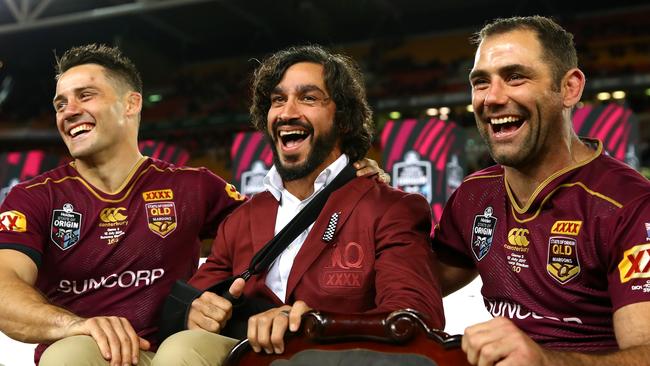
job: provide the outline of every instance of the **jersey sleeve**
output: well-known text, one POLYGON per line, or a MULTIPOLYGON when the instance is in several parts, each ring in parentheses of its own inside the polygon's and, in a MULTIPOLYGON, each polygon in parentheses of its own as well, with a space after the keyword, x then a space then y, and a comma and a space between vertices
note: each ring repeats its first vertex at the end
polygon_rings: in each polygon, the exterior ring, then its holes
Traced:
POLYGON ((647 195, 625 205, 618 214, 611 217, 602 227, 602 234, 605 238, 606 247, 608 251, 604 254, 608 271, 608 279, 609 289, 612 305, 614 311, 626 305, 639 302, 650 301, 650 195, 647 195))
POLYGON ((233 266, 232 259, 233 245, 236 241, 228 238, 230 231, 232 227, 229 223, 230 218, 226 218, 221 224, 216 237, 211 248, 211 252, 206 261, 191 278, 188 283, 197 288, 204 290, 221 281, 233 275, 233 266))
POLYGON ((240 194, 233 185, 228 183, 218 176, 208 170, 203 168, 200 182, 201 186, 199 188, 202 193, 203 198, 202 202, 205 206, 206 213, 204 223, 200 233, 201 239, 213 239, 221 222, 236 208, 242 204, 246 199, 245 195, 240 194))
POLYGON ((458 198, 459 193, 462 189, 462 185, 451 195, 444 208, 439 223, 435 226, 432 238, 432 246, 440 261, 457 266, 470 268, 475 266, 472 258, 471 249, 460 228, 461 223, 465 222, 464 215, 468 215, 468 212, 463 212, 463 209, 458 198))
POLYGON ((17 250, 27 255, 34 261, 37 266, 40 266, 45 244, 49 236, 49 224, 50 216, 47 210, 49 198, 41 192, 33 189, 29 190, 22 186, 14 186, 0 207, 0 249, 12 249, 17 250))

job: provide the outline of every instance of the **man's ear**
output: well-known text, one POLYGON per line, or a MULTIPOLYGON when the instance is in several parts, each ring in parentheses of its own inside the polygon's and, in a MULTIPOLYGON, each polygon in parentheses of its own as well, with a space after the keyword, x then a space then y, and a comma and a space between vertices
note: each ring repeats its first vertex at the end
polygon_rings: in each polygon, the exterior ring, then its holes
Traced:
POLYGON ((142 108, 142 94, 132 91, 127 93, 126 100, 126 106, 125 113, 129 116, 140 115, 142 108))
POLYGON ((585 85, 586 80, 585 76, 583 72, 577 68, 573 68, 566 73, 562 80, 561 88, 563 100, 563 104, 565 108, 572 108, 580 101, 585 85))

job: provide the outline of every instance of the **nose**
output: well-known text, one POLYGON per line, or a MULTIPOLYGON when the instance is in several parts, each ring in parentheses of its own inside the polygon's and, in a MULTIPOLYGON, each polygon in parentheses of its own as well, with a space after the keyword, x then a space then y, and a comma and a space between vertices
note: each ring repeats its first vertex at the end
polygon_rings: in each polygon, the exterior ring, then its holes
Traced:
POLYGON ((289 98, 286 102, 281 108, 280 112, 277 118, 282 121, 287 121, 300 118, 300 113, 298 105, 295 98, 289 98))
POLYGON ((486 94, 483 103, 486 106, 498 105, 502 105, 506 103, 508 98, 505 89, 505 87, 502 82, 498 81, 492 81, 490 85, 486 92, 486 94))

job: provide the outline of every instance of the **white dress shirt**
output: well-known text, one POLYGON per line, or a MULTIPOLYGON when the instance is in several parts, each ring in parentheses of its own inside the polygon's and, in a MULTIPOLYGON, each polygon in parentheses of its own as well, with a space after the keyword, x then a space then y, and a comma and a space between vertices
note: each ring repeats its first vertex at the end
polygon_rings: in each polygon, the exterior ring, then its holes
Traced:
MULTIPOLYGON (((281 178, 274 165, 269 171, 263 181, 265 189, 269 191, 279 202, 279 206, 276 219, 275 230, 276 235, 306 206, 308 202, 338 175, 348 163, 348 157, 343 153, 338 159, 322 171, 317 177, 314 183, 314 192, 308 197, 305 200, 301 201, 285 189, 281 178)), ((295 258, 313 226, 313 222, 306 230, 299 235, 278 257, 271 266, 267 275, 265 283, 277 296, 280 300, 285 301, 288 278, 295 258)))

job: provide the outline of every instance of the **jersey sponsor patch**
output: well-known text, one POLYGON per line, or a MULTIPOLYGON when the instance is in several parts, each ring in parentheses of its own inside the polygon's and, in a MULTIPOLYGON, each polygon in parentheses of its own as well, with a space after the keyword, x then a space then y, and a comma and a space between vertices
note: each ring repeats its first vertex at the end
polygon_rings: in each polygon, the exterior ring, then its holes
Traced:
POLYGON ((51 228, 51 239, 53 243, 63 250, 66 250, 78 243, 80 238, 82 219, 82 214, 75 212, 72 204, 68 203, 64 204, 62 209, 53 210, 51 228))
POLYGON ((4 231, 25 232, 27 229, 27 221, 25 215, 18 211, 13 210, 0 213, 0 231, 4 231))
POLYGON ((577 276, 581 270, 577 254, 577 242, 574 238, 560 237, 549 237, 548 254, 547 273, 561 284, 564 284, 577 276))
POLYGON ((483 215, 476 215, 472 229, 472 236, 471 247, 476 259, 480 261, 488 252, 492 244, 495 227, 498 219, 492 216, 493 209, 490 205, 484 211, 483 215))
POLYGON ((228 183, 225 187, 225 190, 229 197, 236 201, 241 201, 245 199, 245 196, 239 193, 234 185, 228 183))
POLYGON ((161 237, 164 238, 174 231, 177 225, 175 205, 173 202, 157 202, 155 203, 149 203, 145 204, 148 225, 149 229, 161 237))
POLYGON ((58 291, 64 293, 73 293, 78 295, 90 291, 95 291, 104 288, 110 288, 117 287, 122 288, 137 287, 141 287, 153 285, 156 280, 162 278, 165 272, 163 268, 156 268, 151 270, 129 270, 119 273, 114 273, 95 278, 70 280, 64 279, 59 282, 58 291))
POLYGON ((503 245, 505 248, 513 251, 526 253, 528 251, 529 241, 528 237, 529 233, 529 230, 524 228, 512 228, 508 233, 507 243, 503 245))
POLYGON ((553 225, 551 230, 551 234, 578 236, 582 223, 582 221, 556 221, 553 225))
POLYGON ((639 245, 637 245, 625 251, 622 259, 618 266, 621 284, 636 278, 650 278, 650 243, 639 245))
POLYGON ((100 219, 103 223, 112 224, 116 224, 124 221, 127 219, 127 215, 125 215, 126 208, 122 207, 110 207, 100 210, 100 219))
POLYGON ((147 191, 142 193, 143 199, 145 202, 164 201, 171 201, 174 197, 172 189, 163 189, 159 190, 147 191))

